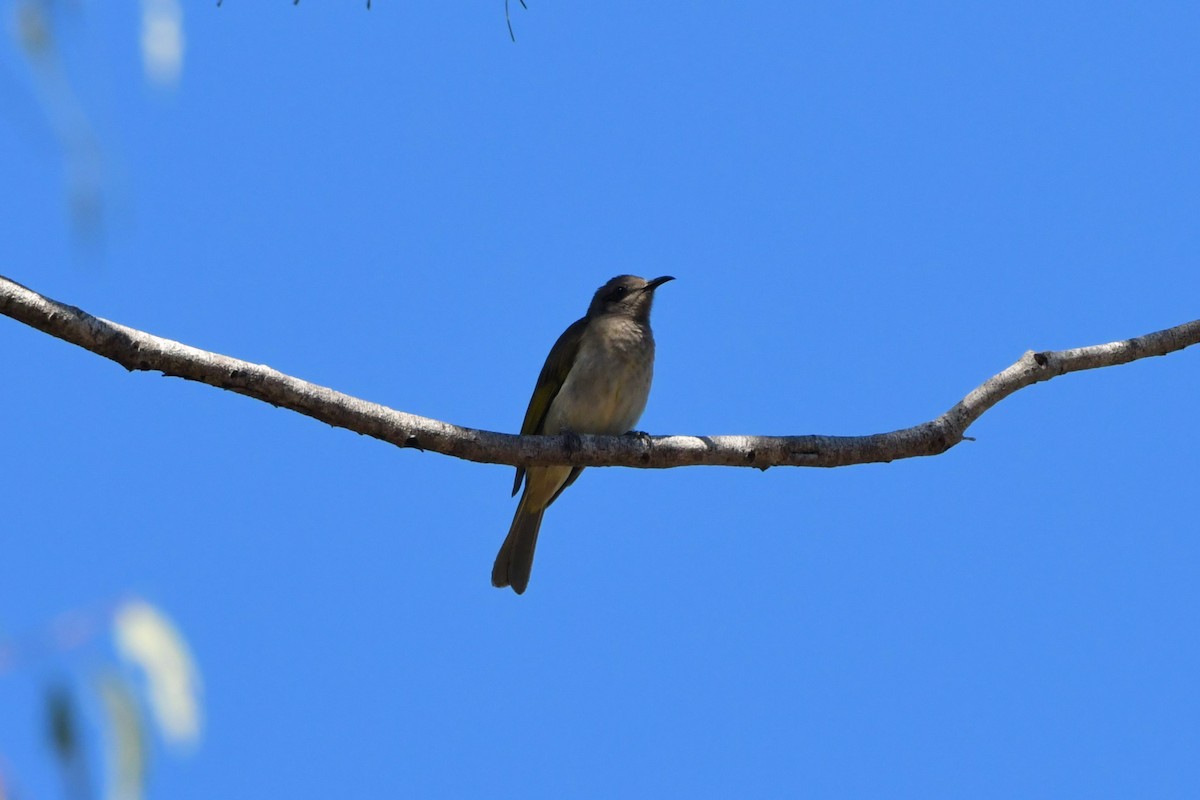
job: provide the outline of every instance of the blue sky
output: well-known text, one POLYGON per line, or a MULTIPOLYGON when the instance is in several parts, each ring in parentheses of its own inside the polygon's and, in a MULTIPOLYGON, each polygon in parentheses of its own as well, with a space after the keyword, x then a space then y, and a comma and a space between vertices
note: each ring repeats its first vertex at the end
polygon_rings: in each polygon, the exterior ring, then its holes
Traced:
MULTIPOLYGON (((1082 346, 1144 333, 1200 317, 1200 11, 1194 3, 985 3, 513 4, 514 45, 497 3, 249 3, 187 3, 184 70, 174 91, 147 84, 139 57, 137 6, 88 4, 61 19, 71 81, 101 144, 103 226, 81 235, 69 212, 63 164, 27 65, 9 41, 0 58, 1 273, 50 296, 129 326, 255 362, 409 412, 481 428, 515 431, 547 349, 612 274, 676 275, 658 294, 656 384, 640 427, 652 433, 867 434, 933 418, 1026 350, 1082 346)), ((123 368, 0 318, 4 571, 0 586, 0 633, 37 632, 58 614, 135 591, 171 615, 189 642, 204 679, 205 733, 195 754, 155 760, 150 797, 361 796, 1197 797, 1200 732, 1200 527, 1196 520, 1198 352, 1067 377, 1020 392, 984 416, 968 442, 937 458, 834 470, 590 469, 546 515, 532 582, 523 598, 489 586, 490 565, 514 511, 510 470, 396 449, 227 392, 123 368)), ((53 657, 0 675, 0 768, 39 798, 58 793, 36 714, 43 679, 84 677, 99 654, 53 657)))

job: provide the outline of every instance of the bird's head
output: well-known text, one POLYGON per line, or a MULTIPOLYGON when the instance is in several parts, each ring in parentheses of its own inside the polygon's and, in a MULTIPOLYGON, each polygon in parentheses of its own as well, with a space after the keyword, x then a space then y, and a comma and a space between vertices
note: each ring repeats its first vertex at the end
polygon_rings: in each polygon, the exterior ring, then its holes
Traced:
POLYGON ((648 281, 638 276, 621 275, 611 279, 596 291, 588 311, 588 317, 616 314, 629 317, 641 322, 648 321, 655 291, 660 285, 675 279, 671 276, 663 276, 648 281))

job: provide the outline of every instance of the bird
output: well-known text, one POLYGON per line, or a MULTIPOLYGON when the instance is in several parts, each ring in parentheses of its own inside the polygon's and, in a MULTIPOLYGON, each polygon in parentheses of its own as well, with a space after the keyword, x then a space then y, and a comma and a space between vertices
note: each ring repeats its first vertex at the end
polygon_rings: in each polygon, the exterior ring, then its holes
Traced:
MULTIPOLYGON (((632 275, 618 275, 597 289, 585 315, 567 328, 552 347, 541 370, 521 428, 521 435, 597 434, 614 435, 632 433, 646 406, 652 381, 655 346, 649 318, 656 290, 674 276, 664 276, 648 280, 632 275)), ((510 587, 519 595, 525 593, 530 577, 536 544, 544 512, 580 475, 584 467, 559 466, 517 467, 512 493, 515 497, 524 482, 524 489, 507 535, 497 555, 492 572, 493 587, 510 587)))

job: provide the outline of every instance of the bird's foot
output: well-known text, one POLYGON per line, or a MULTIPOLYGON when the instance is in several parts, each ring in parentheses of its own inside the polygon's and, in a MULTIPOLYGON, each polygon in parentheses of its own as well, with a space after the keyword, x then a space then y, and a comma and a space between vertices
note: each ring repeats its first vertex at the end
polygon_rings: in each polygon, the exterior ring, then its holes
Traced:
POLYGON ((568 428, 562 428, 558 433, 564 438, 566 450, 570 453, 574 453, 582 449, 582 440, 579 434, 568 428))
POLYGON ((638 430, 633 430, 626 432, 625 436, 637 438, 640 443, 648 447, 652 443, 650 434, 644 431, 638 430))

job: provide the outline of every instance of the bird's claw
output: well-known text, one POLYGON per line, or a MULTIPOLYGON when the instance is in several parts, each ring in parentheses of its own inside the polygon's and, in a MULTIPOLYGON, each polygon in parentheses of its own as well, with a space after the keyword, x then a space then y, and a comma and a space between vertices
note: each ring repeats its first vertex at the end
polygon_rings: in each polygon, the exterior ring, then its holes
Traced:
POLYGON ((568 428, 564 428, 559 431, 564 440, 567 452, 576 452, 582 449, 582 440, 579 434, 568 428))
POLYGON ((648 446, 652 443, 650 434, 644 431, 638 430, 631 430, 626 433, 625 436, 637 438, 640 443, 645 446, 648 446))

